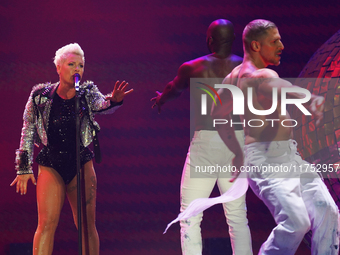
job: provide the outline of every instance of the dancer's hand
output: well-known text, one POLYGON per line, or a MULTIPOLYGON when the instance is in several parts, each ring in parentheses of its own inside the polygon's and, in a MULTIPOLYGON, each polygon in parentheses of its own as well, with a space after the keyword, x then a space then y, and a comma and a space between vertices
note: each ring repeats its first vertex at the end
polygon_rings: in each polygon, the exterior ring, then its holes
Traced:
POLYGON ((242 152, 238 154, 233 158, 232 162, 233 166, 237 167, 235 172, 232 172, 232 179, 231 177, 230 182, 234 182, 240 174, 241 172, 241 170, 240 170, 244 163, 243 160, 244 157, 242 152))
POLYGON ((12 186, 16 184, 16 192, 19 193, 20 191, 21 195, 28 193, 27 192, 27 183, 30 178, 32 182, 35 186, 36 184, 36 180, 34 176, 34 174, 25 174, 21 175, 17 175, 13 182, 9 185, 12 186))
POLYGON ((309 106, 309 108, 311 111, 316 120, 316 126, 319 126, 323 118, 323 112, 324 108, 325 98, 321 96, 312 95, 311 102, 309 106))
POLYGON ((161 112, 161 106, 163 105, 160 101, 160 99, 162 95, 163 94, 158 91, 156 91, 157 96, 151 99, 150 101, 154 101, 154 105, 153 103, 152 108, 156 107, 157 105, 158 110, 158 114, 162 113, 161 112))

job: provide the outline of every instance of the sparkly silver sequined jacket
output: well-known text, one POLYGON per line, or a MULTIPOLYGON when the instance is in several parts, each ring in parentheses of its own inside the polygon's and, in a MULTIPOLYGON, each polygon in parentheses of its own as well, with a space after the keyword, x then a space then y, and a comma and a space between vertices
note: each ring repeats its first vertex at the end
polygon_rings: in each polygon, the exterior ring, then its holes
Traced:
MULTIPOLYGON (((49 82, 44 84, 39 84, 33 87, 24 111, 23 120, 23 126, 21 136, 20 147, 16 152, 16 166, 17 174, 23 174, 32 173, 33 155, 34 144, 38 145, 41 143, 47 147, 48 142, 47 133, 49 116, 54 96, 59 83, 50 84, 49 82)), ((98 113, 107 114, 112 113, 121 106, 122 102, 115 104, 108 100, 105 100, 105 97, 91 81, 87 81, 80 86, 80 94, 84 96, 84 104, 87 105, 89 114, 87 115, 81 116, 80 129, 81 127, 81 140, 84 146, 86 147, 92 142, 94 134, 100 129, 99 125, 94 119, 94 114, 98 113)))

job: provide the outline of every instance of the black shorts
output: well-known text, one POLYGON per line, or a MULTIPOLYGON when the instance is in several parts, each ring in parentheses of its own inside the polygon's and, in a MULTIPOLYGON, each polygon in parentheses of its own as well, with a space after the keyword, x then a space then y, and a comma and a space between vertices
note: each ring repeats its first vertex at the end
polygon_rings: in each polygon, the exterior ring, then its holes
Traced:
MULTIPOLYGON (((44 146, 37 156, 35 160, 38 164, 43 166, 50 167, 56 170, 60 175, 64 181, 66 185, 70 183, 77 173, 76 161, 76 157, 75 152, 55 150, 53 150, 48 147, 44 146)), ((81 167, 90 160, 94 157, 93 153, 90 149, 86 147, 82 147, 80 153, 80 161, 81 167)))

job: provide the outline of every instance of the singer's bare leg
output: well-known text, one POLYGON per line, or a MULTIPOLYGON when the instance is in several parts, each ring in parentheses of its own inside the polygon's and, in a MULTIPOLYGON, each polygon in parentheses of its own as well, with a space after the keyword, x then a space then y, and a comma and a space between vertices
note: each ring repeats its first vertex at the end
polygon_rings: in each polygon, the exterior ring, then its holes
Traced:
POLYGON ((47 167, 43 166, 39 166, 39 171, 37 185, 37 191, 38 217, 38 226, 34 236, 33 247, 33 255, 51 255, 53 250, 54 234, 59 221, 60 212, 64 203, 65 195, 65 186, 64 182, 58 173, 54 169, 47 167))
MULTIPOLYGON (((95 215, 96 199, 96 195, 97 181, 92 161, 88 161, 83 167, 84 175, 85 191, 86 207, 87 225, 85 230, 83 225, 83 233, 87 228, 88 237, 82 239, 83 247, 83 255, 99 255, 99 238, 97 230, 95 224, 95 215)), ((72 209, 75 224, 78 225, 77 216, 77 178, 75 177, 67 187, 66 193, 72 209)))

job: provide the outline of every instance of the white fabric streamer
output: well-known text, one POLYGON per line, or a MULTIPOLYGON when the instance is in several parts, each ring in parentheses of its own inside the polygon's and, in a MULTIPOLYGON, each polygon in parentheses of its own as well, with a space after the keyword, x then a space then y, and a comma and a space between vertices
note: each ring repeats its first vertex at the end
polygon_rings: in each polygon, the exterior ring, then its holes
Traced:
POLYGON ((179 214, 177 218, 167 225, 167 227, 163 233, 164 235, 171 225, 179 221, 188 219, 200 213, 214 205, 229 202, 235 200, 245 194, 248 188, 248 182, 246 177, 246 173, 241 173, 229 190, 220 196, 213 198, 199 198, 192 201, 189 205, 184 211, 179 214))

